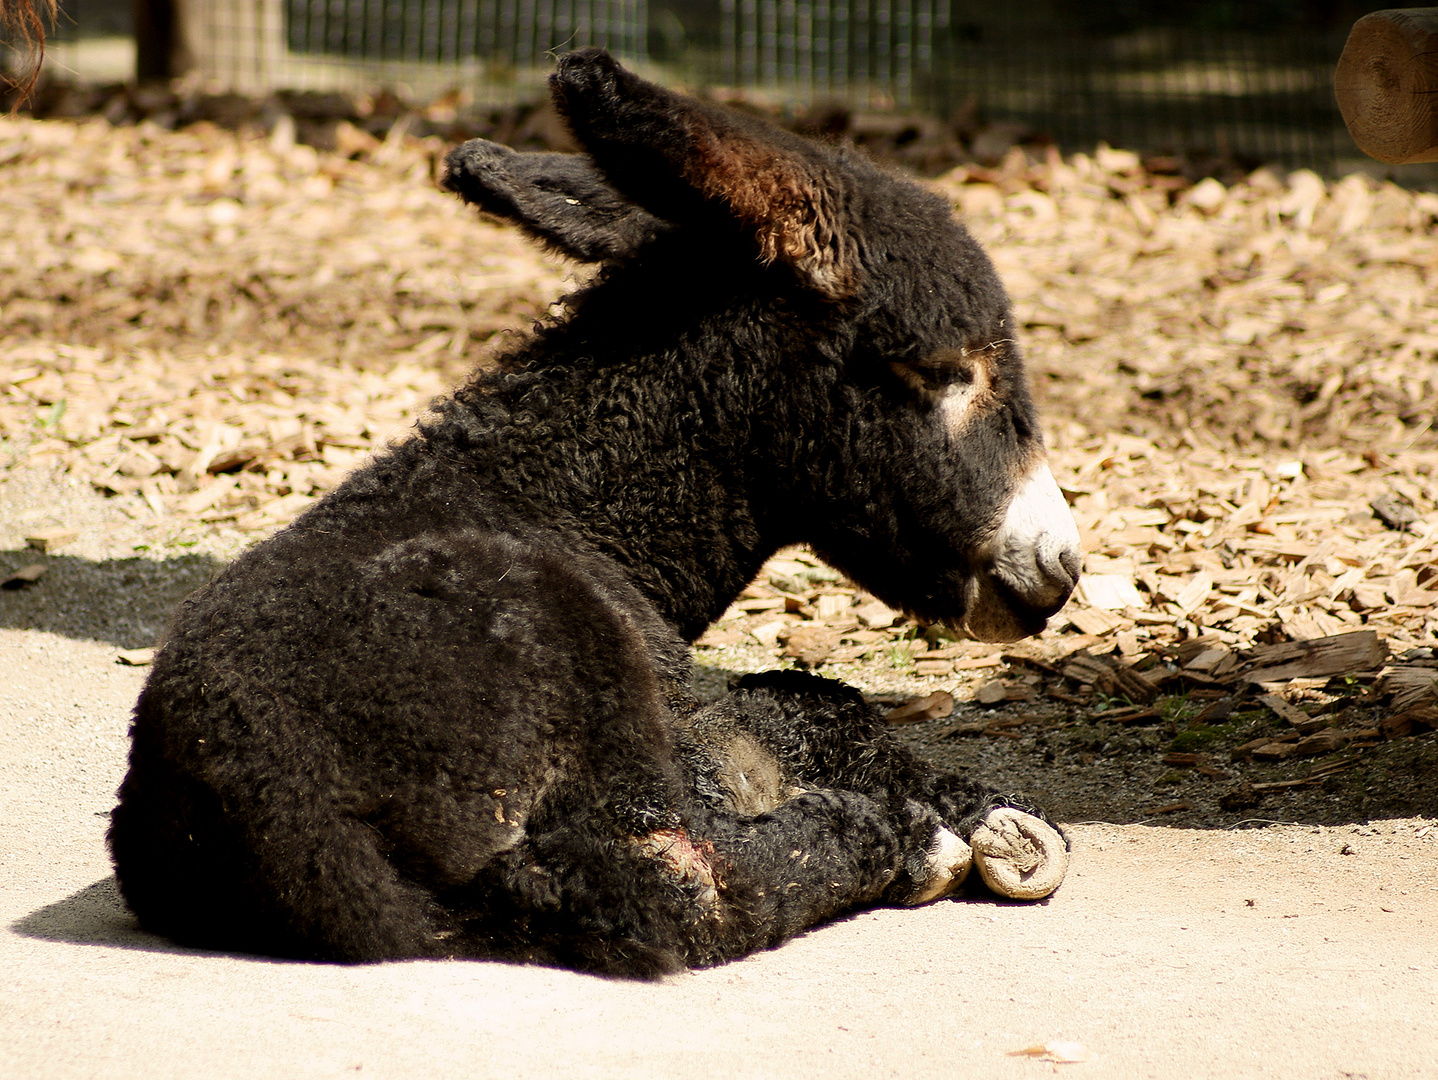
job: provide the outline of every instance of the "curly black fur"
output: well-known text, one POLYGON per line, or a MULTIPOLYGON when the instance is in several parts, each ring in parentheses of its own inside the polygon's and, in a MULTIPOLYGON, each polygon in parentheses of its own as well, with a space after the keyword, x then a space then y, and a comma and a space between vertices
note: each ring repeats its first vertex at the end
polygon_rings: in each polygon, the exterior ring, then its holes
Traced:
POLYGON ((448 187, 569 256, 603 263, 593 283, 567 301, 567 311, 443 401, 412 438, 380 455, 287 529, 242 556, 182 607, 136 707, 131 760, 109 836, 121 887, 145 927, 191 945, 346 962, 429 956, 498 956, 638 976, 719 961, 773 943, 854 906, 905 898, 908 873, 943 823, 964 836, 996 797, 980 784, 935 774, 892 742, 852 690, 786 674, 747 680, 727 702, 698 711, 688 699, 688 645, 737 595, 777 547, 804 540, 880 596, 930 620, 963 618, 985 542, 1040 442, 1003 290, 984 255, 938 199, 859 160, 642 82, 596 50, 562 58, 553 91, 588 156, 526 155, 472 142, 450 156, 448 187), (738 812, 721 791, 722 742, 704 738, 727 723, 777 754, 790 786, 761 811, 738 812), (984 349, 989 395, 958 430, 943 423, 935 390, 984 349))

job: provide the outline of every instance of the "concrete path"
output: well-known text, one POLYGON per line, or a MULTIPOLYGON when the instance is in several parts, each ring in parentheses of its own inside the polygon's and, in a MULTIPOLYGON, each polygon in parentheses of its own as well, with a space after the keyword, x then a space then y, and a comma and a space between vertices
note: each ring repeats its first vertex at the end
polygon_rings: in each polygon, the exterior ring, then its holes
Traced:
POLYGON ((1438 1078, 1438 825, 1412 820, 1327 829, 1289 826, 1237 832, 1196 832, 1147 827, 1078 826, 1071 879, 1049 903, 1035 906, 942 902, 920 910, 867 912, 749 960, 652 984, 621 983, 557 971, 473 962, 409 963, 347 968, 188 952, 139 932, 117 897, 102 837, 123 768, 128 714, 144 672, 114 663, 115 647, 28 630, 0 629, 0 1075, 15 1080, 307 1077, 621 1077, 1028 1078, 1060 1072, 1079 1078, 1438 1078), (1051 1042, 1079 1043, 1090 1059, 1061 1065, 1012 1053, 1051 1042))

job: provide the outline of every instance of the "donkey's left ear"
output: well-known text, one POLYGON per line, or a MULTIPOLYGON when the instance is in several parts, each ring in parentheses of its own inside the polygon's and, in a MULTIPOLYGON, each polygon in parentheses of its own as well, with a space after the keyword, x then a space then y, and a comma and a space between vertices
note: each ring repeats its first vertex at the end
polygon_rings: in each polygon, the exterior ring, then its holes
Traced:
POLYGON ((853 294, 859 272, 857 253, 844 219, 845 182, 834 162, 819 148, 761 120, 672 93, 627 71, 601 49, 580 49, 562 56, 550 82, 554 101, 582 146, 616 189, 657 217, 678 224, 723 213, 753 235, 763 260, 788 264, 812 288, 833 300, 853 294))
POLYGON ((588 159, 578 154, 524 153, 481 139, 472 139, 447 154, 442 185, 485 212, 516 224, 532 237, 561 254, 586 263, 626 258, 669 227, 616 192, 588 159))

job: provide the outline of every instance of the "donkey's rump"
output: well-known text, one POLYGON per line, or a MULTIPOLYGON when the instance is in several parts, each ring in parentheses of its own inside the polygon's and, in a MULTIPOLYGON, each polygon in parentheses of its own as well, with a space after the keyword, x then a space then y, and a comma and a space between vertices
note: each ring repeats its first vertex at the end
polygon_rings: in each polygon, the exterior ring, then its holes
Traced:
MULTIPOLYGON (((123 892, 148 928, 191 943, 343 960, 450 952, 458 921, 444 913, 434 896, 474 880, 497 854, 519 845, 536 805, 603 803, 613 794, 593 788, 593 777, 626 775, 628 810, 642 818, 640 787, 649 785, 649 803, 667 806, 679 781, 669 761, 662 678, 640 623, 658 633, 658 621, 623 581, 597 582, 580 570, 593 559, 562 555, 506 535, 469 530, 423 536, 378 548, 339 573, 332 557, 315 577, 293 564, 245 556, 184 611, 137 707, 132 763, 110 833, 123 892), (263 603, 243 609, 231 595, 262 596, 263 603)), ((287 540, 306 540, 303 519, 287 540)))

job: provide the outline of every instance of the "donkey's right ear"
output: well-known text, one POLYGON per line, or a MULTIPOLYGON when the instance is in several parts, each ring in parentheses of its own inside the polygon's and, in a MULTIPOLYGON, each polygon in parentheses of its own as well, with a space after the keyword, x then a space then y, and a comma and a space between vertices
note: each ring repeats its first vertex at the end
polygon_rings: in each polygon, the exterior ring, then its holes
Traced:
POLYGON ((678 94, 637 77, 600 49, 584 48, 562 55, 549 83, 555 104, 590 157, 618 191, 659 218, 676 224, 720 216, 736 223, 755 240, 759 257, 765 262, 788 264, 808 287, 834 300, 853 294, 859 281, 860 262, 847 211, 851 194, 836 158, 797 136, 758 119, 678 94))
POLYGON ((615 190, 586 156, 574 154, 550 153, 521 153, 481 138, 464 143, 446 156, 443 186, 487 213, 516 224, 528 234, 559 253, 584 263, 625 258, 668 227, 615 190))

